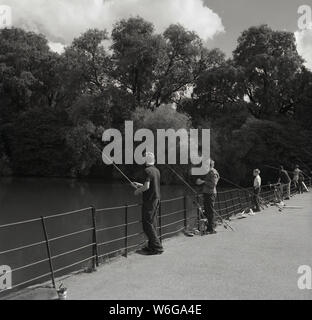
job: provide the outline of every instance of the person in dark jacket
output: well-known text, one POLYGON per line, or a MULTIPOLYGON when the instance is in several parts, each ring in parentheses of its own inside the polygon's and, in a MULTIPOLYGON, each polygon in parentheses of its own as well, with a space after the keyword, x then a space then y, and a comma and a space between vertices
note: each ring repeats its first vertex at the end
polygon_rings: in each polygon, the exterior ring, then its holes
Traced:
POLYGON ((216 163, 212 160, 207 161, 208 169, 209 171, 205 177, 197 179, 196 184, 202 187, 202 192, 204 196, 204 203, 205 215, 208 221, 207 232, 211 234, 216 234, 215 225, 215 210, 214 208, 217 196, 217 190, 216 188, 220 178, 218 171, 214 167, 216 163))
POLYGON ((283 166, 280 166, 279 176, 278 181, 279 184, 280 182, 280 188, 282 199, 283 200, 289 200, 290 198, 290 192, 291 180, 289 176, 287 171, 285 170, 283 166), (286 192, 286 198, 284 198, 284 192, 286 192))
POLYGON ((301 171, 300 171, 298 179, 298 190, 299 194, 302 194, 304 192, 304 188, 303 184, 305 179, 304 176, 303 172, 301 171))
POLYGON ((157 235, 157 218, 159 210, 161 198, 160 191, 160 174, 159 170, 155 166, 155 157, 153 153, 146 153, 146 167, 144 171, 144 184, 142 184, 135 182, 134 185, 137 189, 135 192, 136 196, 143 194, 142 214, 142 218, 143 230, 146 235, 148 239, 148 246, 142 250, 147 254, 152 255, 162 254, 164 250, 160 240, 157 235))

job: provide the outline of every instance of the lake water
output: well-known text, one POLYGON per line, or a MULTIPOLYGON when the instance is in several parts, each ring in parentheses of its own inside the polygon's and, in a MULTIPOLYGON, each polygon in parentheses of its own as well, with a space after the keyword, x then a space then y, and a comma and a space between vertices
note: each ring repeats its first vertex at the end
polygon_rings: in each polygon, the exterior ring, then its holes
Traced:
MULTIPOLYGON (((141 198, 135 197, 133 188, 126 184, 120 183, 108 184, 103 180, 82 180, 39 178, 2 178, 0 181, 0 225, 25 220, 81 209, 92 205, 99 209, 107 207, 119 206, 127 204, 141 203, 141 198)), ((177 186, 162 186, 162 195, 163 199, 167 199, 182 195, 187 191, 181 184, 177 186)))

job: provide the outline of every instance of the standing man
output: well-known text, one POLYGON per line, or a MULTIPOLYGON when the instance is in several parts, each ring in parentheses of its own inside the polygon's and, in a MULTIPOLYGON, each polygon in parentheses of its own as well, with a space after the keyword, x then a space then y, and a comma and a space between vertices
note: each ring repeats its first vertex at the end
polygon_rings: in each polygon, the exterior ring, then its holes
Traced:
POLYGON ((298 190, 299 194, 302 194, 304 191, 304 182, 305 178, 304 180, 304 175, 302 171, 300 171, 298 179, 298 190))
POLYGON ((293 173, 293 181, 295 185, 296 189, 298 193, 302 193, 300 192, 299 179, 299 178, 301 171, 298 165, 297 166, 296 164, 295 169, 293 173))
POLYGON ((290 190, 291 180, 286 170, 285 170, 283 166, 280 166, 279 176, 278 183, 280 183, 280 188, 281 192, 282 200, 288 200, 290 199, 290 190), (286 198, 284 199, 284 191, 286 188, 286 198))
POLYGON ((208 221, 207 232, 210 234, 216 234, 214 216, 215 218, 215 210, 214 208, 217 195, 217 190, 216 188, 220 178, 218 171, 214 168, 215 162, 211 159, 207 162, 208 170, 209 170, 206 176, 202 178, 197 179, 196 184, 202 187, 202 192, 204 196, 204 203, 205 215, 208 221))
POLYGON ((260 174, 261 173, 259 169, 255 169, 253 173, 254 179, 254 186, 253 184, 254 192, 254 200, 255 212, 259 212, 261 211, 260 204, 261 182, 262 183, 261 179, 260 174))
POLYGON ((138 189, 134 192, 136 196, 143 194, 142 217, 143 229, 149 241, 147 247, 142 250, 149 255, 155 255, 162 254, 164 251, 160 240, 157 235, 157 218, 159 210, 160 204, 160 174, 159 170, 155 166, 155 157, 153 153, 146 153, 146 167, 144 171, 144 184, 134 183, 134 186, 138 189))

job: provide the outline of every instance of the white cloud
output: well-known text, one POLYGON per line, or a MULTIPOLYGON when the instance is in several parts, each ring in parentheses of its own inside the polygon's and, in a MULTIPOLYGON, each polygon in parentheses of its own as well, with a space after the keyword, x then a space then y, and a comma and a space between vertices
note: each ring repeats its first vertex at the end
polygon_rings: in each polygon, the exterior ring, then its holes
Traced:
POLYGON ((203 0, 74 0, 29 0, 25 1, 17 0, 6 0, 6 4, 11 5, 13 12, 13 25, 45 34, 49 40, 55 43, 60 42, 64 44, 68 44, 76 37, 89 28, 105 28, 110 31, 114 23, 123 18, 139 15, 145 19, 151 21, 155 25, 157 32, 163 32, 171 23, 180 23, 190 30, 196 31, 204 40, 211 39, 215 34, 225 31, 220 17, 210 9, 204 5, 203 0))
POLYGON ((307 30, 303 30, 295 32, 298 53, 306 60, 305 66, 311 70, 312 70, 312 29, 305 29, 307 30))

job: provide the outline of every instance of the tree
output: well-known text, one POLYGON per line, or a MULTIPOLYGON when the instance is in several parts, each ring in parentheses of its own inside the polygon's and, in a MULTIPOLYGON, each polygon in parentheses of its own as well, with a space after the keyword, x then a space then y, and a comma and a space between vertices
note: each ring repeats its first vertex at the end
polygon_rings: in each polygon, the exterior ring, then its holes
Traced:
POLYGON ((237 67, 241 67, 244 74, 244 88, 245 94, 250 98, 250 110, 252 114, 258 118, 266 118, 282 114, 285 115, 292 115, 298 101, 295 83, 297 75, 302 72, 303 64, 303 60, 297 52, 295 38, 293 33, 281 31, 274 31, 266 25, 258 27, 252 27, 242 33, 238 40, 238 45, 233 54, 235 63, 237 67))
POLYGON ((7 128, 8 138, 8 154, 14 174, 22 176, 68 176, 70 169, 73 164, 72 155, 66 145, 65 136, 66 131, 69 124, 66 120, 63 113, 56 112, 47 107, 43 108, 36 108, 20 114, 7 128))
POLYGON ((158 108, 161 104, 165 104, 174 102, 178 104, 184 96, 187 91, 193 87, 195 81, 203 71, 219 62, 224 56, 217 50, 210 51, 203 47, 202 41, 196 33, 187 30, 181 25, 172 25, 167 28, 163 34, 155 34, 153 25, 139 17, 122 20, 116 24, 112 32, 112 41, 113 59, 115 66, 114 72, 113 72, 117 87, 122 91, 129 96, 128 104, 134 109, 137 107, 158 108))
POLYGON ((70 47, 66 49, 65 54, 67 65, 67 69, 72 79, 82 86, 80 89, 87 93, 96 94, 102 94, 110 84, 111 80, 110 74, 112 67, 110 57, 104 46, 103 42, 109 39, 106 30, 90 29, 79 37, 75 39, 70 47))
POLYGON ((154 34, 154 25, 139 17, 119 21, 114 27, 112 34, 112 41, 113 59, 115 66, 114 73, 114 77, 117 82, 117 86, 130 94, 131 98, 132 108, 143 106, 149 99, 149 95, 153 85, 153 73, 160 55, 163 51, 164 43, 160 36, 154 34))
MULTIPOLYGON (((219 64, 207 70, 201 74, 195 82, 193 98, 193 107, 188 106, 188 111, 195 119, 210 120, 222 117, 227 112, 226 109, 235 104, 242 105, 244 101, 244 94, 241 82, 243 75, 241 69, 234 66, 232 61, 225 61, 223 56, 223 60, 219 59, 219 64)), ((236 108, 232 108, 233 111, 236 108)))
POLYGON ((312 127, 312 107, 311 109, 312 101, 312 72, 306 69, 304 69, 302 73, 297 77, 296 85, 296 89, 298 102, 296 107, 294 116, 297 121, 302 125, 302 127, 310 131, 312 127))
MULTIPOLYGON (((177 131, 181 129, 189 130, 191 127, 191 122, 189 116, 178 111, 174 108, 172 104, 165 105, 165 104, 154 110, 147 109, 141 108, 137 108, 133 113, 132 118, 134 122, 134 126, 136 130, 143 128, 151 130, 154 134, 155 140, 155 154, 157 154, 157 130, 162 129, 166 130, 171 129, 177 131)), ((162 183, 179 182, 169 169, 165 166, 159 166, 162 173, 162 183)), ((167 154, 171 147, 176 147, 177 163, 179 163, 178 161, 181 147, 183 148, 186 146, 181 143, 181 139, 174 142, 175 146, 171 146, 169 140, 166 144, 165 149, 167 154)), ((179 171, 183 170, 187 174, 189 170, 188 166, 179 166, 179 171)))
POLYGON ((51 52, 47 44, 47 40, 42 35, 37 35, 31 32, 26 32, 20 29, 13 28, 0 30, 0 94, 1 112, 2 116, 6 117, 10 114, 23 111, 33 107, 35 105, 52 105, 51 97, 51 93, 55 87, 55 67, 59 61, 59 56, 51 52))

